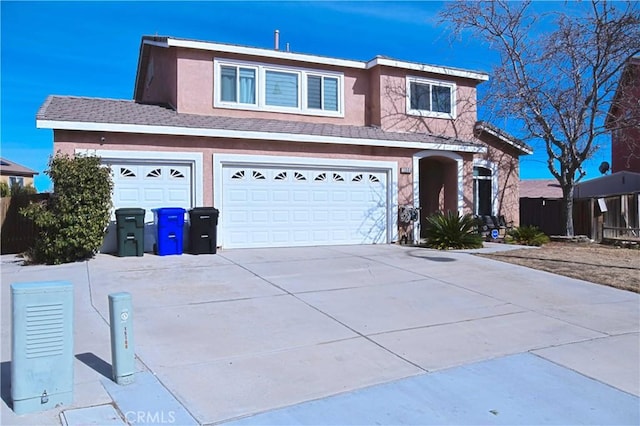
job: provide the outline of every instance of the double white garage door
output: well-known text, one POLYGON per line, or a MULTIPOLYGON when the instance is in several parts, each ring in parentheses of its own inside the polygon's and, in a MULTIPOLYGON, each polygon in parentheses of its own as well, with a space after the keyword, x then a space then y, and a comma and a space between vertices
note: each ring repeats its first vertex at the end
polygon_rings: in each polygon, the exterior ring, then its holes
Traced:
MULTIPOLYGON (((218 243, 227 248, 273 247, 345 244, 388 243, 389 196, 386 171, 341 167, 277 166, 258 164, 253 165, 222 165, 221 180, 221 196, 216 197, 216 206, 221 213, 218 229, 218 243)), ((114 207, 140 207, 147 209, 146 222, 154 220, 151 209, 159 207, 194 207, 193 164, 179 163, 153 163, 129 161, 111 164, 114 180, 114 207)))
POLYGON ((319 169, 296 167, 255 167, 225 166, 223 170, 221 228, 224 246, 229 248, 240 247, 265 247, 343 244, 366 244, 387 242, 387 182, 386 173, 373 171, 324 168, 319 169))

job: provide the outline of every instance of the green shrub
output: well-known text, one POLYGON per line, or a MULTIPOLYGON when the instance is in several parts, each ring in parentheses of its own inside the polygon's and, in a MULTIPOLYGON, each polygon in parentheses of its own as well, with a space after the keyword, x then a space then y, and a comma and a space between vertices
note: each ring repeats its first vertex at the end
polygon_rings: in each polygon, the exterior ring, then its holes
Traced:
POLYGON ((9 186, 7 182, 0 182, 0 197, 6 197, 10 196, 10 190, 9 186))
POLYGON ((549 242, 551 240, 535 226, 520 226, 522 227, 517 227, 509 231, 505 242, 530 246, 540 246, 549 242))
POLYGON ((32 261, 39 263, 56 264, 71 262, 91 258, 102 244, 110 216, 112 186, 111 173, 108 168, 101 166, 99 158, 94 156, 77 156, 72 157, 58 153, 49 159, 49 169, 45 172, 54 183, 54 194, 48 201, 32 204, 21 210, 21 214, 33 220, 39 230, 39 235, 29 253, 32 261))
POLYGON ((33 185, 22 186, 15 184, 9 187, 8 183, 4 182, 0 182, 0 197, 13 197, 21 195, 28 195, 35 194, 38 192, 33 185))
POLYGON ((445 214, 439 212, 432 215, 427 218, 426 240, 426 246, 439 249, 456 249, 479 248, 483 247, 482 238, 477 232, 475 228, 475 221, 471 215, 460 216, 457 212, 448 212, 445 214))

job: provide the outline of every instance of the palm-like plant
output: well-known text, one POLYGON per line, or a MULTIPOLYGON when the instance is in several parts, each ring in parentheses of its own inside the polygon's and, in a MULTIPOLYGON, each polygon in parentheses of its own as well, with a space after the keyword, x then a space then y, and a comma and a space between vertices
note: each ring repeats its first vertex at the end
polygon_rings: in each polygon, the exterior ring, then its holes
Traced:
POLYGON ((477 232, 474 219, 471 215, 460 216, 457 212, 448 211, 447 213, 443 213, 439 212, 432 215, 427 218, 426 240, 426 246, 443 250, 450 249, 458 249, 479 248, 483 247, 482 238, 477 232))

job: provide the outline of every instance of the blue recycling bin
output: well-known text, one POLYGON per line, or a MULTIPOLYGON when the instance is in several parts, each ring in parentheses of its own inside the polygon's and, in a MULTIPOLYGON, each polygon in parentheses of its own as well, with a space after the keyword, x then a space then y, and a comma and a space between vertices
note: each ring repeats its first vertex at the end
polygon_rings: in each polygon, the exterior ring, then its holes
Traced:
POLYGON ((154 215, 154 219, 156 226, 156 243, 155 248, 156 254, 161 256, 170 255, 179 255, 183 253, 183 234, 184 218, 186 210, 182 208, 166 207, 168 208, 161 208, 153 209, 154 215))

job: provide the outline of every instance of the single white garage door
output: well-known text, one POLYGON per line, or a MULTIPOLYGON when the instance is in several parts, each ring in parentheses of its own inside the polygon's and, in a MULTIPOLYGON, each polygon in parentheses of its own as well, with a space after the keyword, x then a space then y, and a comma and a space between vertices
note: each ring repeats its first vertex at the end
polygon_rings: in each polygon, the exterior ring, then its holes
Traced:
POLYGON ((223 191, 220 227, 223 247, 234 248, 386 243, 387 239, 388 215, 387 176, 385 172, 361 170, 326 169, 235 166, 223 166, 223 191))
POLYGON ((135 163, 123 163, 111 164, 114 186, 113 199, 114 209, 126 207, 144 208, 146 210, 145 221, 149 222, 153 221, 153 213, 151 209, 162 207, 181 207, 187 209, 192 208, 192 188, 191 169, 190 165, 178 164, 135 163))

